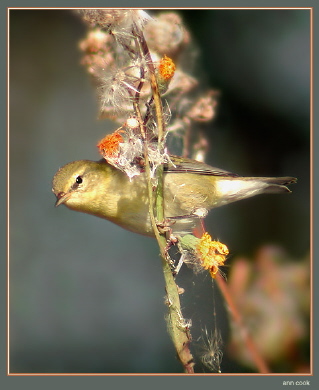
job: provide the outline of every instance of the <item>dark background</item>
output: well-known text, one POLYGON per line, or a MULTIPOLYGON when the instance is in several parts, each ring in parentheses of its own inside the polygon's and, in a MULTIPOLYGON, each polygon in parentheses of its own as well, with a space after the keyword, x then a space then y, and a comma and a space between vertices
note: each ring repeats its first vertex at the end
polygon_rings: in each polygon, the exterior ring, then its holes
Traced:
MULTIPOLYGON (((95 95, 88 76, 80 65, 78 42, 85 34, 85 26, 69 10, 10 10, 10 313, 10 352, 11 372, 182 372, 175 356, 165 325, 164 285, 157 245, 153 240, 127 232, 106 221, 62 208, 55 209, 51 181, 56 170, 65 163, 78 159, 99 159, 95 144, 107 132, 113 131, 117 126, 108 121, 98 122, 95 95)), ((203 74, 204 85, 221 91, 217 117, 211 124, 203 126, 211 145, 207 163, 248 176, 294 176, 298 178, 292 194, 285 196, 261 196, 216 209, 207 217, 207 229, 230 248, 231 256, 252 256, 260 246, 267 243, 278 244, 296 261, 309 253, 309 179, 310 175, 309 64, 310 13, 306 10, 192 10, 180 12, 199 47, 198 74, 203 74)), ((198 281, 185 269, 183 283, 197 286, 193 302, 186 308, 194 323, 205 324, 212 292, 209 278, 198 281)), ((235 363, 226 352, 222 366, 223 372, 235 372, 248 370, 235 363)), ((219 314, 224 340, 227 345, 228 327, 224 309, 220 303, 219 314)))

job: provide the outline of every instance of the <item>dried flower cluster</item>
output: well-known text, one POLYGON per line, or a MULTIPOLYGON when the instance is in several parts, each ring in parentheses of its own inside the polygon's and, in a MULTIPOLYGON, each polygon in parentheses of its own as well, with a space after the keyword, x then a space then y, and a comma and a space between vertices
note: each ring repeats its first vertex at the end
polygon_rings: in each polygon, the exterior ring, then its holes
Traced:
MULTIPOLYGON (((125 173, 131 179, 136 176, 145 171, 144 145, 142 138, 136 135, 136 131, 139 131, 139 127, 138 120, 133 117, 128 119, 124 125, 111 134, 107 135, 99 142, 97 146, 102 156, 111 164, 125 173)), ((151 164, 151 177, 154 177, 155 170, 158 165, 168 161, 169 157, 165 152, 161 153, 158 148, 156 142, 148 143, 148 157, 151 164)))
MULTIPOLYGON (((154 19, 142 10, 98 9, 79 10, 83 19, 89 27, 87 37, 79 43, 83 54, 82 63, 92 77, 97 88, 100 106, 99 117, 111 119, 123 126, 132 115, 140 119, 139 130, 133 135, 143 139, 143 130, 148 144, 157 139, 157 122, 155 117, 151 81, 152 67, 155 74, 160 94, 164 95, 163 106, 163 118, 165 125, 165 138, 169 135, 167 144, 172 148, 171 153, 187 155, 202 161, 207 147, 207 142, 203 139, 203 135, 191 129, 195 123, 210 121, 214 116, 216 104, 216 92, 210 91, 199 94, 198 88, 198 81, 188 74, 182 67, 186 62, 187 66, 193 61, 194 53, 190 36, 185 28, 179 15, 172 12, 162 13, 154 19), (140 117, 136 112, 136 103, 140 112, 140 117), (191 141, 194 147, 190 147, 191 141)), ((134 163, 140 159, 137 150, 134 163)), ((129 176, 133 174, 130 169, 129 176)))

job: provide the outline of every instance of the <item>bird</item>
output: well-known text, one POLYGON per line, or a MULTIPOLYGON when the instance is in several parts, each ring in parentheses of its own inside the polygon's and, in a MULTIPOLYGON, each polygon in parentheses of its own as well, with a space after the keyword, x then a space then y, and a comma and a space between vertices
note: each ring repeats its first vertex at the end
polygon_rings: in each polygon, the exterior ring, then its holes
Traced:
MULTIPOLYGON (((142 169, 140 175, 130 178, 122 171, 109 164, 104 158, 98 161, 80 160, 71 162, 61 167, 54 176, 52 184, 52 190, 56 197, 56 207, 63 204, 70 209, 106 219, 130 231, 147 236, 154 236, 154 232, 149 215, 149 199, 146 173, 142 169)), ((210 211, 211 209, 260 194, 273 193, 291 193, 288 185, 296 183, 297 179, 293 177, 246 177, 217 168, 195 160, 176 156, 170 156, 169 161, 164 164, 163 179, 164 211, 165 218, 172 219, 180 219, 184 217, 197 216, 210 211)))

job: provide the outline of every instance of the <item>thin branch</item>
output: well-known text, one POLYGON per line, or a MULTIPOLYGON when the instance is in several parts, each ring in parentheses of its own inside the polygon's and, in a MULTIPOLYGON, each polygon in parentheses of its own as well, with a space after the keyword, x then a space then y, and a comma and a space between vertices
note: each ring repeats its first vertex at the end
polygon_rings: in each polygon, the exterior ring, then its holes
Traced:
MULTIPOLYGON (((188 327, 184 325, 179 296, 178 289, 171 271, 170 260, 166 249, 167 245, 167 240, 164 233, 159 233, 158 227, 155 221, 163 222, 165 217, 164 212, 164 198, 163 191, 164 187, 163 164, 159 165, 156 170, 156 193, 155 197, 156 217, 155 220, 153 205, 154 200, 149 163, 147 155, 147 142, 145 142, 145 152, 146 172, 148 184, 149 206, 149 212, 153 228, 160 250, 161 257, 166 288, 168 312, 167 320, 168 322, 168 329, 179 359, 183 366, 186 373, 194 373, 193 368, 194 364, 192 355, 189 348, 191 337, 188 327)), ((158 135, 158 148, 161 154, 164 155, 165 125, 163 119, 163 110, 161 98, 156 79, 155 70, 147 44, 144 37, 143 33, 139 30, 140 44, 140 48, 147 64, 150 75, 152 94, 154 101, 155 110, 158 135)), ((137 110, 141 127, 144 125, 141 119, 140 109, 137 110)))

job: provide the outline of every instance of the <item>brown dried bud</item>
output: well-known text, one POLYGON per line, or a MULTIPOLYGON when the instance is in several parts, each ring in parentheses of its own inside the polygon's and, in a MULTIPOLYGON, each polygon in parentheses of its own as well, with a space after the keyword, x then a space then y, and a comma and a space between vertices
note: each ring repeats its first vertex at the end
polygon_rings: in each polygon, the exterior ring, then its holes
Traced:
POLYGON ((195 103, 187 114, 188 117, 193 120, 199 122, 204 122, 212 120, 215 114, 215 108, 217 104, 216 99, 216 91, 211 91, 206 92, 206 96, 200 97, 195 103))
POLYGON ((146 26, 144 31, 145 37, 148 43, 150 50, 157 52, 161 56, 167 55, 174 57, 185 45, 189 43, 190 37, 188 33, 182 25, 182 21, 178 14, 174 13, 163 13, 157 17, 157 19, 151 22, 146 26))

